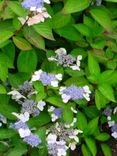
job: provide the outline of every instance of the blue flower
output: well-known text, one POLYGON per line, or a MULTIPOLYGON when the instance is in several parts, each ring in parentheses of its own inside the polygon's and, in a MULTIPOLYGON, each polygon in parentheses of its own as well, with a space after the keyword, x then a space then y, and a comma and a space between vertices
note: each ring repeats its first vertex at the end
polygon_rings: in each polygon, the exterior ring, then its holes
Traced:
POLYGON ((31 134, 23 139, 24 142, 26 142, 33 147, 37 147, 41 142, 41 139, 37 136, 39 135, 32 134, 31 132, 31 134))
POLYGON ((25 9, 30 9, 32 7, 36 8, 36 9, 44 7, 43 6, 44 1, 42 0, 25 0, 21 3, 22 5, 25 9))

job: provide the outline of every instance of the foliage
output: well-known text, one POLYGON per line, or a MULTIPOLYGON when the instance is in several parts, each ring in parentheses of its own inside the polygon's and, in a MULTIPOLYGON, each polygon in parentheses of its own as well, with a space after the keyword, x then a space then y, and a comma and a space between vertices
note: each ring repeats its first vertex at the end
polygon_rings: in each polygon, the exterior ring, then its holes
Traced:
MULTIPOLYGON (((21 156, 25 155, 36 156, 44 156, 48 155, 48 138, 46 130, 50 131, 55 128, 56 122, 64 124, 80 131, 75 137, 78 136, 77 146, 79 146, 82 152, 83 156, 96 156, 99 150, 101 150, 104 156, 112 156, 112 150, 106 142, 113 137, 117 138, 117 126, 116 129, 116 135, 112 130, 112 134, 110 135, 110 128, 115 125, 108 126, 114 122, 116 126, 117 118, 117 111, 116 107, 117 95, 117 17, 117 0, 51 0, 51 3, 44 3, 45 11, 36 13, 39 17, 40 22, 33 20, 33 16, 35 16, 35 12, 31 11, 23 6, 21 0, 0 0, 0 127, 0 155, 9 156, 21 156), (41 139, 41 144, 33 148, 27 144, 18 134, 17 131, 12 128, 11 124, 17 123, 16 117, 11 113, 26 113, 21 111, 26 97, 27 100, 32 100, 38 105, 40 101, 46 103, 42 111, 39 106, 39 113, 36 117, 33 111, 29 114, 30 118, 26 123, 31 131, 41 139), (26 82, 28 82, 32 84, 31 96, 26 94, 24 96, 19 88, 26 82), (58 108, 62 108, 62 115, 56 119, 52 116, 53 111, 58 108), (12 91, 17 91, 21 94, 19 99, 17 94, 14 99, 13 97, 12 91), (61 53, 68 57, 61 63, 60 53, 61 53), (109 108, 112 112, 111 115, 104 114, 104 111, 109 108), (41 73, 46 75, 45 80, 41 79, 39 76, 40 71, 41 73), (49 83, 51 75, 54 75, 54 81, 49 83), (69 91, 71 96, 66 96, 66 90, 69 91), (79 89, 80 92, 76 99, 75 97, 79 89), (61 87, 66 87, 61 92, 61 87), (41 15, 47 13, 45 17, 41 15), (75 87, 70 89, 69 86, 75 87), (34 73, 38 70, 38 74, 34 73), (68 63, 69 60, 73 62, 68 63)), ((60 155, 62 156, 69 155, 69 150, 71 150, 73 141, 69 140, 67 146, 70 146, 66 154, 60 155)))

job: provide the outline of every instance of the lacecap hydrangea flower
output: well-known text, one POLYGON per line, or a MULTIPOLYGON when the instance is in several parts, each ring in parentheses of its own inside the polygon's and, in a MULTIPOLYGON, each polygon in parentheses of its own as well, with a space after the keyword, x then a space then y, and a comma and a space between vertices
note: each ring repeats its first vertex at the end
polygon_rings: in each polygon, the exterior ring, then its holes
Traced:
POLYGON ((34 116, 38 116, 40 113, 40 111, 43 111, 44 107, 46 104, 44 101, 35 102, 34 100, 29 99, 25 100, 22 104, 21 113, 23 113, 27 112, 31 115, 34 116))
POLYGON ((79 139, 77 135, 80 133, 82 133, 82 131, 77 129, 74 129, 70 127, 71 128, 66 128, 64 124, 60 123, 57 122, 56 124, 49 128, 51 129, 47 130, 47 139, 48 153, 53 156, 63 156, 67 154, 67 149, 75 150, 76 146, 76 145, 79 141, 79 139))
POLYGON ((64 103, 67 103, 70 99, 73 100, 84 99, 85 98, 88 102, 90 99, 90 97, 91 91, 90 91, 88 86, 80 87, 74 86, 76 85, 70 85, 72 86, 64 87, 60 87, 60 91, 59 92, 61 96, 64 103))
POLYGON ((107 117, 108 125, 111 129, 111 136, 116 139, 117 139, 117 123, 113 120, 112 119, 112 115, 116 113, 117 111, 115 106, 114 110, 111 109, 113 108, 106 108, 103 112, 103 114, 107 117))
POLYGON ((36 71, 32 77, 32 81, 31 79, 32 83, 34 81, 41 81, 42 82, 44 86, 50 85, 54 87, 58 87, 58 84, 61 79, 62 81, 62 74, 58 73, 60 74, 53 74, 47 73, 41 70, 37 70, 39 71, 36 71))
POLYGON ((14 115, 18 118, 18 121, 15 123, 10 125, 10 128, 13 128, 17 130, 21 138, 23 138, 23 141, 27 143, 33 147, 37 147, 41 142, 41 140, 38 135, 32 133, 27 124, 25 123, 29 120, 29 116, 30 116, 28 112, 26 112, 23 114, 11 113, 14 115))
POLYGON ((23 101, 27 98, 28 98, 32 95, 36 94, 37 93, 34 89, 32 83, 28 81, 25 81, 24 83, 17 88, 13 88, 13 90, 8 93, 8 95, 12 95, 12 99, 20 103, 22 103, 22 101, 23 101))
POLYGON ((21 3, 22 7, 25 7, 23 8, 27 9, 31 11, 31 16, 29 15, 25 17, 20 17, 18 18, 22 24, 23 26, 26 22, 28 25, 29 26, 40 23, 41 22, 45 22, 43 21, 47 18, 51 18, 51 17, 46 10, 45 6, 44 8, 44 3, 50 4, 50 1, 48 0, 25 0, 21 3))
POLYGON ((52 122, 54 122, 62 116, 63 109, 61 108, 57 108, 53 106, 51 106, 48 110, 49 114, 50 112, 52 122))
POLYGON ((67 54, 67 52, 65 48, 60 48, 56 50, 55 53, 57 55, 49 57, 48 60, 50 61, 54 61, 58 63, 56 64, 63 65, 63 67, 69 67, 73 70, 80 70, 80 65, 82 58, 82 56, 80 55, 76 57, 76 58, 69 54, 67 54))

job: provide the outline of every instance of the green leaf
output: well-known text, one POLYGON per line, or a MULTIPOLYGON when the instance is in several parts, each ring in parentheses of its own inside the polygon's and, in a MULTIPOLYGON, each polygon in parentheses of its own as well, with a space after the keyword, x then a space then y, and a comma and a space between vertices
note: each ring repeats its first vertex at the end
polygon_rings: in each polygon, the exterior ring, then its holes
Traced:
POLYGON ((91 156, 91 154, 89 150, 85 144, 82 144, 81 148, 83 155, 84 156, 91 156))
POLYGON ((104 156, 112 156, 112 152, 110 147, 106 144, 101 144, 101 147, 104 154, 104 156))
POLYGON ((71 15, 67 15, 61 14, 60 13, 55 15, 54 16, 52 19, 52 25, 53 29, 55 29, 63 27, 68 24, 71 20, 71 15))
POLYGON ((100 68, 98 63, 94 56, 93 57, 92 53, 89 52, 88 55, 88 67, 90 74, 95 75, 99 75, 100 73, 100 68))
POLYGON ((30 73, 34 72, 35 68, 36 70, 37 62, 37 56, 34 50, 30 50, 32 51, 28 51, 24 52, 25 51, 20 52, 19 57, 18 55, 17 65, 19 72, 30 73))
POLYGON ((111 136, 107 133, 101 133, 95 137, 97 140, 102 141, 107 141, 110 137, 111 136))
POLYGON ((17 15, 21 17, 23 17, 24 15, 24 18, 27 14, 26 10, 21 6, 21 3, 14 1, 9 1, 8 3, 8 7, 17 15))
POLYGON ((30 118, 30 121, 29 119, 28 124, 29 126, 35 128, 33 127, 38 127, 38 128, 49 123, 50 121, 51 123, 51 119, 48 113, 43 111, 43 112, 40 113, 39 116, 38 116, 34 118, 30 118))
POLYGON ((45 42, 43 38, 43 37, 40 36, 33 28, 29 27, 25 27, 24 30, 24 35, 27 40, 33 45, 38 48, 41 49, 45 50, 45 42))
POLYGON ((67 25, 61 28, 57 29, 55 29, 55 32, 60 35, 60 36, 72 41, 77 41, 82 39, 80 33, 75 29, 73 25, 69 24, 70 25, 67 25))
POLYGON ((0 94, 6 94, 7 92, 6 93, 6 88, 4 86, 0 84, 0 94))
POLYGON ((10 74, 8 75, 8 79, 12 87, 16 88, 20 85, 24 83, 23 82, 30 79, 30 74, 28 73, 18 73, 14 74, 10 74))
POLYGON ((62 101, 62 99, 56 96, 52 97, 50 97, 45 100, 55 106, 64 108, 65 106, 65 105, 62 101))
POLYGON ((96 129, 97 129, 98 125, 98 122, 99 118, 98 117, 93 119, 88 123, 88 124, 84 132, 85 135, 90 135, 94 134, 96 129))
POLYGON ((105 107, 108 102, 108 100, 103 96, 99 90, 96 90, 95 93, 95 101, 96 105, 99 110, 102 108, 106 108, 105 107))
POLYGON ((101 25, 107 30, 110 31, 112 30, 112 22, 107 10, 104 8, 99 7, 95 7, 91 9, 90 12, 93 18, 101 25))
POLYGON ((20 36, 15 36, 14 38, 13 36, 13 41, 16 46, 20 49, 26 51, 27 50, 31 50, 32 48, 32 47, 28 41, 23 38, 19 37, 20 36))
POLYGON ((99 112, 97 108, 95 107, 97 106, 92 105, 94 106, 89 106, 84 108, 84 110, 85 114, 89 117, 88 118, 92 119, 93 118, 97 118, 95 117, 99 116, 99 112))
POLYGON ((114 70, 106 70, 108 71, 104 71, 100 76, 100 83, 106 83, 112 85, 110 84, 114 85, 117 84, 117 70, 112 71, 114 70))
POLYGON ((71 109, 71 103, 69 103, 68 102, 67 107, 66 106, 63 110, 63 119, 66 124, 69 124, 73 122, 74 113, 73 112, 71 109))
POLYGON ((68 86, 73 84, 79 86, 83 86, 88 84, 87 80, 83 77, 72 77, 68 79, 63 83, 68 86))
POLYGON ((7 56, 3 55, 5 54, 0 53, 0 78, 4 83, 6 81, 8 74, 8 65, 7 62, 8 64, 7 56))
POLYGON ((104 85, 104 83, 98 86, 99 91, 103 94, 101 95, 103 95, 109 100, 115 102, 114 92, 112 87, 108 84, 105 83, 104 85))
POLYGON ((74 27, 83 35, 87 37, 91 36, 91 31, 89 27, 87 25, 83 24, 75 24, 74 27))
POLYGON ((117 3, 117 0, 104 0, 108 2, 112 2, 117 3))
POLYGON ((7 139, 12 137, 17 133, 12 129, 7 129, 1 128, 0 131, 0 140, 5 139, 7 139))
POLYGON ((90 0, 82 0, 84 1, 78 0, 67 0, 64 7, 63 12, 66 13, 73 13, 77 12, 82 11, 88 7, 90 3, 90 0))
POLYGON ((54 40, 53 34, 52 33, 52 29, 50 25, 50 23, 44 22, 45 23, 40 23, 33 26, 33 27, 37 33, 38 33, 45 38, 50 40, 54 40))
POLYGON ((0 113, 2 114, 7 118, 11 120, 14 120, 15 118, 12 114, 12 112, 18 112, 18 108, 17 108, 15 103, 13 101, 9 100, 9 96, 4 94, 0 94, 0 113))
POLYGON ((94 139, 90 138, 85 138, 85 141, 89 149, 93 156, 96 156, 97 152, 97 149, 96 144, 94 139))
POLYGON ((1 44, 13 36, 13 32, 9 31, 3 31, 1 32, 0 33, 0 44, 1 44))
POLYGON ((87 126, 87 119, 85 115, 83 114, 85 113, 83 113, 79 111, 78 110, 77 117, 77 123, 76 124, 77 128, 83 131, 87 126))

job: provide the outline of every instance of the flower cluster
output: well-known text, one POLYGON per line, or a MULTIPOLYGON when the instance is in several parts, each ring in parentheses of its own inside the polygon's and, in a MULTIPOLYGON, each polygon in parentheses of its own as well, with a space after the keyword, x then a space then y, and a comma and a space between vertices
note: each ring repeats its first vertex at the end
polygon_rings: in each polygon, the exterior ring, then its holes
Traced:
POLYGON ((81 133, 83 132, 77 129, 69 128, 70 129, 65 128, 65 125, 61 123, 58 123, 58 121, 55 125, 50 128, 47 132, 47 139, 48 151, 50 155, 55 156, 66 156, 67 153, 67 149, 71 148, 71 150, 74 150, 76 147, 76 145, 79 141, 79 139, 77 135, 80 133, 81 133))
POLYGON ((111 108, 106 108, 103 113, 105 113, 103 114, 107 116, 108 125, 111 129, 111 134, 116 140, 117 138, 117 123, 112 119, 112 115, 115 115, 117 112, 117 107, 115 107, 113 111, 111 108))
POLYGON ((27 112, 31 115, 34 116, 38 116, 40 113, 40 111, 43 111, 44 107, 47 104, 43 101, 42 100, 37 102, 31 99, 31 95, 33 95, 37 93, 34 89, 32 83, 33 82, 29 82, 27 81, 25 82, 24 83, 24 84, 19 86, 18 89, 13 89, 10 93, 9 91, 8 95, 12 95, 12 99, 16 100, 21 106, 21 113, 23 113, 27 112))
POLYGON ((2 124, 6 124, 7 123, 7 119, 1 114, 0 115, 0 126, 1 128, 2 124))
POLYGON ((48 113, 49 111, 51 116, 52 122, 53 122, 60 118, 62 115, 63 109, 61 108, 56 108, 53 106, 52 106, 48 109, 48 113))
POLYGON ((29 26, 40 23, 41 22, 45 22, 43 21, 47 18, 51 18, 51 17, 48 13, 45 7, 44 8, 44 3, 50 4, 50 1, 48 0, 25 0, 21 3, 22 7, 24 7, 26 9, 30 10, 31 14, 30 12, 30 15, 29 15, 24 18, 25 17, 20 17, 18 18, 21 22, 23 24, 27 23, 28 25, 29 26))
POLYGON ((20 85, 17 89, 13 89, 12 91, 8 93, 8 95, 12 95, 12 99, 13 99, 20 103, 20 101, 24 101, 25 99, 30 97, 30 96, 35 94, 38 92, 34 91, 34 89, 32 83, 28 81, 25 81, 23 85, 20 85))
POLYGON ((23 114, 11 113, 14 115, 18 118, 18 121, 15 123, 10 125, 10 128, 13 128, 17 130, 21 138, 23 138, 23 141, 27 143, 33 147, 37 147, 41 142, 41 140, 38 135, 32 133, 27 124, 26 123, 29 119, 29 114, 30 113, 26 112, 23 114))
POLYGON ((59 65, 63 65, 63 67, 69 67, 74 70, 80 70, 80 61, 82 60, 82 56, 80 55, 76 57, 78 58, 73 57, 72 55, 68 54, 67 53, 66 49, 62 48, 59 48, 61 49, 57 49, 56 52, 55 50, 56 56, 52 56, 47 59, 50 61, 56 61, 59 65))
POLYGON ((68 87, 60 87, 60 92, 59 92, 61 96, 64 103, 67 103, 70 99, 74 100, 81 99, 85 98, 88 102, 90 99, 90 97, 91 91, 90 91, 88 86, 80 87, 74 86, 76 85, 72 85, 68 87))
POLYGON ((36 71, 32 77, 32 81, 31 79, 32 83, 33 81, 37 81, 38 80, 42 82, 44 86, 50 85, 54 87, 58 87, 58 84, 61 79, 62 81, 62 74, 55 74, 57 75, 53 74, 47 73, 41 70, 37 70, 39 71, 36 71))

